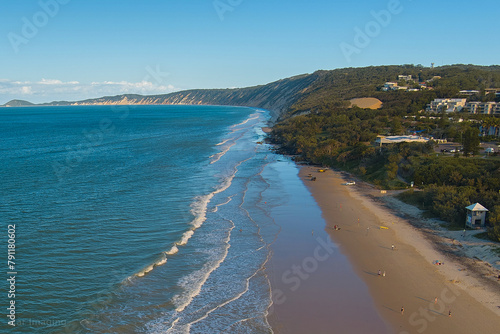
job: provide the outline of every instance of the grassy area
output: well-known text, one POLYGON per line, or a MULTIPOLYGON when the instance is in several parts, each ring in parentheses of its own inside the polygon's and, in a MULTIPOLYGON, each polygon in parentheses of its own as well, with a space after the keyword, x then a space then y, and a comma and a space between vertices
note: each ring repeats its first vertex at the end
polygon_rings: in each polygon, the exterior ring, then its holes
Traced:
MULTIPOLYGON (((491 241, 491 240, 488 235, 488 232, 482 232, 484 233, 480 233, 473 235, 475 238, 483 240, 491 241)), ((500 249, 500 248, 498 249, 499 251, 500 249)))
POLYGON ((412 190, 410 190, 399 194, 395 197, 402 201, 408 204, 415 206, 424 211, 426 211, 429 207, 426 208, 424 200, 424 196, 423 192, 410 189, 412 190))
POLYGON ((395 196, 403 202, 417 207, 424 212, 422 214, 423 218, 441 220, 444 222, 440 224, 441 227, 450 231, 459 231, 464 229, 464 224, 460 223, 455 223, 443 221, 443 219, 437 214, 431 210, 432 206, 426 203, 425 193, 422 191, 417 191, 410 189, 409 191, 403 192, 395 196))

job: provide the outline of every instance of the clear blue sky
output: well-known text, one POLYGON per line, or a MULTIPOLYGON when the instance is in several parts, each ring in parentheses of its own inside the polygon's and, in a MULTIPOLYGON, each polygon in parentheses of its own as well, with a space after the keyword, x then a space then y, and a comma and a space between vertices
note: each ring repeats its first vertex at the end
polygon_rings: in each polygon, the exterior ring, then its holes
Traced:
POLYGON ((302 1, 252 0, 152 0, 148 1, 76 0, 4 0, 0 6, 0 105, 14 98, 38 102, 66 99, 73 100, 125 93, 154 94, 194 88, 222 88, 251 86, 321 69, 407 63, 429 65, 433 61, 436 65, 467 63, 484 65, 499 64, 500 46, 499 2, 495 0, 464 1, 386 0, 337 1, 333 0, 302 1), (358 29, 368 34, 368 39, 356 38, 358 29), (390 17, 381 15, 378 22, 372 13, 390 13, 390 17))

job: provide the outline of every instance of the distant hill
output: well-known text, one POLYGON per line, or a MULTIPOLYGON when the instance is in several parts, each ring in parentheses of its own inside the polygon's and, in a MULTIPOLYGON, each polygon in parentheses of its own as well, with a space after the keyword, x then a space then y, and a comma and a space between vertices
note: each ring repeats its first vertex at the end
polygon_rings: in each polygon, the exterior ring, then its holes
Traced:
POLYGON ((83 105, 155 105, 159 104, 176 105, 226 105, 256 107, 266 109, 272 111, 272 120, 274 121, 282 114, 306 92, 308 87, 319 77, 315 74, 305 74, 277 81, 269 84, 245 88, 225 89, 208 89, 190 90, 160 95, 150 95, 146 96, 131 94, 104 97, 71 102, 65 101, 57 101, 49 103, 39 104, 44 106, 83 105))
POLYGON ((23 100, 12 100, 2 105, 5 107, 17 107, 30 106, 34 106, 34 104, 30 102, 23 100))
MULTIPOLYGON (((167 94, 149 96, 130 94, 103 97, 78 101, 57 101, 36 105, 47 106, 86 105, 182 104, 191 105, 227 105, 257 107, 270 110, 272 114, 272 121, 302 114, 329 109, 338 106, 350 106, 349 100, 360 98, 375 98, 383 103, 381 110, 388 108, 398 108, 402 111, 409 112, 419 111, 434 98, 447 97, 459 97, 459 90, 477 90, 483 92, 487 88, 500 88, 500 66, 452 65, 433 68, 413 65, 391 65, 387 66, 373 66, 361 68, 344 68, 332 70, 323 70, 276 81, 268 84, 245 88, 225 89, 201 89, 189 90, 167 94), (411 87, 424 82, 431 88, 425 91, 411 92, 398 91, 384 92, 380 89, 386 81, 398 81, 398 75, 411 75, 414 81, 403 83, 411 87)), ((33 104, 27 101, 13 100, 3 106, 28 106, 33 104)))

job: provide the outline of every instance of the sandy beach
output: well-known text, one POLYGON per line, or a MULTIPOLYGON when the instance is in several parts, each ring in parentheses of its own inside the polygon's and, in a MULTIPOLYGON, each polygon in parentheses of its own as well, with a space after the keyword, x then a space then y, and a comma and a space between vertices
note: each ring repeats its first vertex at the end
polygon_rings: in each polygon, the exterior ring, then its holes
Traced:
MULTIPOLYGON (((364 193, 368 187, 360 187, 359 183, 351 186, 342 185, 346 182, 341 173, 329 170, 320 174, 317 167, 301 167, 299 175, 321 209, 323 218, 326 222, 326 230, 341 252, 347 256, 357 275, 366 285, 376 308, 380 315, 390 326, 395 333, 500 333, 500 283, 492 279, 485 281, 473 274, 460 259, 442 253, 416 228, 399 215, 374 201, 364 193), (312 182, 310 175, 314 176, 318 179, 312 182), (442 265, 432 263, 438 260, 442 265), (336 224, 340 229, 334 230, 336 224)), ((324 328, 320 333, 342 333, 347 331, 324 328)), ((334 283, 324 282, 323 286, 317 288, 328 292, 334 283)), ((365 316, 362 311, 350 316, 361 321, 365 316)), ((354 330, 350 333, 372 333, 372 331, 358 331, 354 330)), ((302 321, 308 321, 305 307, 302 321)), ((296 301, 300 305, 306 301, 296 301)))
POLYGON ((269 167, 269 175, 263 175, 277 185, 266 190, 264 200, 275 205, 272 215, 281 230, 272 246, 272 257, 266 268, 270 279, 273 302, 268 318, 274 333, 293 334, 311 333, 315 334, 330 333, 367 333, 384 334, 393 332, 389 324, 381 317, 367 286, 355 271, 350 261, 331 240, 325 229, 326 224, 319 207, 302 181, 297 177, 298 169, 294 163, 282 161, 269 167))

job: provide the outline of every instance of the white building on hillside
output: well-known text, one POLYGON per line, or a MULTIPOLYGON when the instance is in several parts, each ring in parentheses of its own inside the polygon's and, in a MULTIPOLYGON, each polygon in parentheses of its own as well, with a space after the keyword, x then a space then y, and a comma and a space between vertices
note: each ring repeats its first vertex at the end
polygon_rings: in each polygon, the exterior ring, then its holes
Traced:
POLYGON ((428 105, 426 111, 433 112, 440 112, 444 110, 448 113, 461 111, 465 106, 466 104, 466 99, 436 99, 429 104, 428 105))
POLYGON ((460 95, 472 96, 473 95, 479 95, 480 93, 479 91, 475 90, 462 90, 458 93, 460 93, 460 95))
POLYGON ((424 143, 429 141, 429 138, 424 137, 420 136, 409 135, 407 136, 378 136, 374 142, 380 145, 385 144, 389 144, 405 142, 420 142, 424 143))
POLYGON ((412 75, 398 75, 398 81, 414 81, 412 77, 412 75))
POLYGON ((477 114, 500 114, 500 103, 490 102, 468 102, 465 106, 465 110, 470 113, 477 114))
POLYGON ((394 82, 386 82, 382 88, 382 91, 397 90, 398 90, 398 84, 394 82))
POLYGON ((497 94, 495 95, 500 95, 500 88, 489 88, 485 89, 485 95, 492 93, 497 94))

